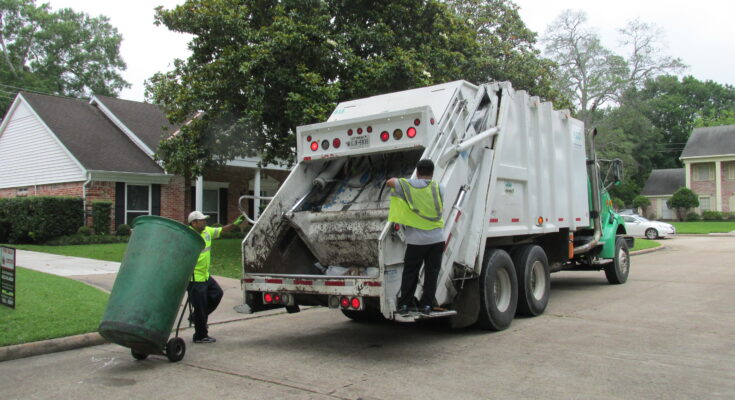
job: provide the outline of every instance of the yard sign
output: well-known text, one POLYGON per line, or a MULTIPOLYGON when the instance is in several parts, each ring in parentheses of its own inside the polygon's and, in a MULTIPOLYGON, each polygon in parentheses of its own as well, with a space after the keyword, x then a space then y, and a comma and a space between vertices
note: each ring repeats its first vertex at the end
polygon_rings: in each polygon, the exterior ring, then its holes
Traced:
POLYGON ((15 307, 15 279, 16 275, 15 262, 15 249, 0 246, 0 303, 14 309, 15 307))

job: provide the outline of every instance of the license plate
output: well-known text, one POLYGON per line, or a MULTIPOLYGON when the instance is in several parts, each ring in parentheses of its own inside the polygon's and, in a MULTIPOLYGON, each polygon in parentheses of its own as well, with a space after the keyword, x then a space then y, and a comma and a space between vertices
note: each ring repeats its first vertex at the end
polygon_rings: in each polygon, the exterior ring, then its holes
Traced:
POLYGON ((350 138, 348 143, 349 147, 354 148, 359 148, 368 147, 370 143, 370 137, 368 136, 356 136, 350 138))

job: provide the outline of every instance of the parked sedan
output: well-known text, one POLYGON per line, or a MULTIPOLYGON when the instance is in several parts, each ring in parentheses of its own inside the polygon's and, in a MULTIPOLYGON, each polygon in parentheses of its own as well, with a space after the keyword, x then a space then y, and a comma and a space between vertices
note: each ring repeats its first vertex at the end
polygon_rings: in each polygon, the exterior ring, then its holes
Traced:
POLYGON ((667 223, 655 221, 651 221, 639 215, 622 215, 625 222, 626 231, 629 235, 646 237, 648 239, 662 238, 676 233, 675 227, 672 225, 667 223))

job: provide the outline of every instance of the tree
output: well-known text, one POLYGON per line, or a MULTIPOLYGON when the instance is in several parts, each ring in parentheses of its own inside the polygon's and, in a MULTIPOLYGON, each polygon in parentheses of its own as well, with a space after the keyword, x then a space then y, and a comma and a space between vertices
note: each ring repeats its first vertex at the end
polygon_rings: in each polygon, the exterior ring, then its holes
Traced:
POLYGON ((686 214, 689 209, 698 207, 699 205, 697 194, 690 189, 682 187, 677 190, 667 202, 667 206, 671 209, 676 209, 676 213, 679 220, 683 221, 686 216, 686 214))
POLYGON ((647 80, 661 74, 678 72, 685 67, 680 59, 666 56, 661 53, 662 41, 662 32, 652 25, 635 20, 619 31, 622 37, 621 43, 629 49, 627 57, 616 54, 602 45, 598 34, 585 26, 587 19, 585 12, 565 10, 548 28, 543 39, 545 54, 559 65, 559 76, 556 82, 558 89, 574 99, 578 117, 582 119, 587 127, 591 127, 595 119, 596 112, 604 105, 619 104, 624 93, 631 88, 639 87, 647 80))
POLYGON ((637 195, 633 200, 632 203, 633 207, 637 209, 641 209, 643 214, 645 215, 645 209, 651 205, 651 202, 649 198, 641 195, 637 195))
POLYGON ((172 10, 158 9, 156 21, 175 31, 191 33, 195 37, 190 44, 192 55, 186 60, 177 60, 172 71, 156 74, 147 83, 147 98, 165 107, 172 122, 181 123, 198 114, 194 122, 183 127, 177 136, 162 143, 157 154, 169 171, 191 177, 200 174, 204 167, 222 163, 237 156, 260 155, 265 163, 277 161, 292 163, 296 126, 325 120, 338 101, 368 96, 470 77, 480 78, 486 61, 476 32, 443 3, 433 0, 306 0, 189 0, 172 10))
POLYGON ((91 17, 85 13, 78 13, 69 8, 51 12, 48 4, 36 5, 34 0, 0 0, 0 49, 2 53, 0 64, 0 107, 6 108, 18 90, 23 89, 74 97, 87 96, 91 94, 114 95, 129 85, 119 73, 126 68, 119 52, 122 37, 105 16, 91 17))

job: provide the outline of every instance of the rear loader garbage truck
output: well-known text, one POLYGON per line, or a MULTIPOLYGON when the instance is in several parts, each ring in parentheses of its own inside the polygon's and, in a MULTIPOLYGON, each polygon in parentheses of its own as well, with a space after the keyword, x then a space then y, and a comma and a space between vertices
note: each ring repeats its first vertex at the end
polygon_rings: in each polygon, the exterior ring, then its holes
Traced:
MULTIPOLYGON (((550 298, 550 273, 563 270, 602 271, 611 284, 625 283, 629 272, 629 244, 621 217, 613 212, 607 186, 620 181, 620 162, 597 160, 594 149, 594 132, 586 133, 582 122, 523 91, 515 91, 508 82, 473 85, 464 80, 340 103, 326 122, 297 128, 297 164, 243 241, 243 308, 252 312, 278 307, 297 313, 300 305, 327 306, 355 320, 383 318, 406 322, 427 318, 448 318, 453 327, 477 326, 495 331, 509 327, 516 313, 533 316, 543 313, 550 298), (396 313, 406 245, 403 226, 388 222, 390 188, 385 185, 389 177, 416 177, 415 165, 419 159, 430 159, 435 163, 434 178, 443 189, 445 243, 433 309, 429 315, 396 313)), ((420 283, 415 297, 422 293, 420 283)))

